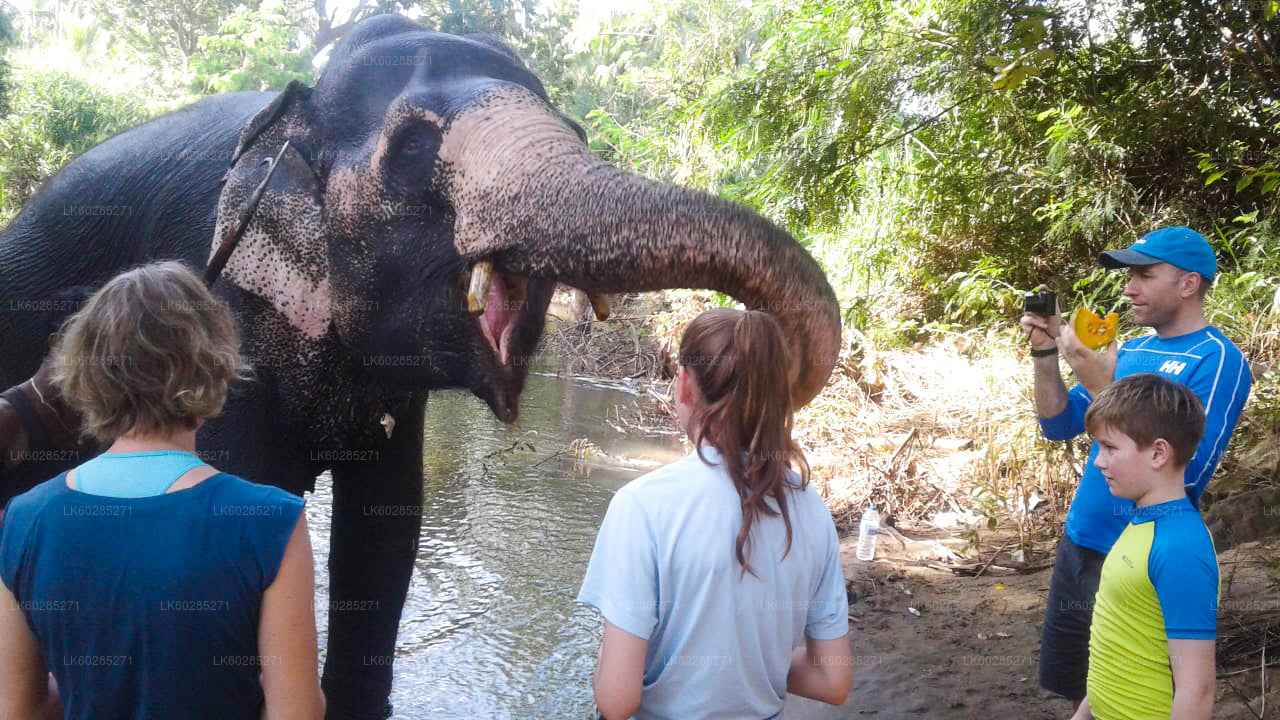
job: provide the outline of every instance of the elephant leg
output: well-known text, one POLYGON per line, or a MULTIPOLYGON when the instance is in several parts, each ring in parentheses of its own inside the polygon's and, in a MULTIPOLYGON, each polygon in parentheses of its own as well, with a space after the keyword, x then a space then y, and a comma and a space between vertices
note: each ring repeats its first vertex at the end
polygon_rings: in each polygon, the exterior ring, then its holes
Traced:
POLYGON ((416 422, 398 421, 395 434, 408 436, 391 448, 379 449, 373 462, 352 461, 334 464, 334 502, 329 560, 330 598, 327 656, 321 684, 326 694, 328 720, 388 717, 396 635, 418 549, 423 497, 421 454, 421 409, 416 422))

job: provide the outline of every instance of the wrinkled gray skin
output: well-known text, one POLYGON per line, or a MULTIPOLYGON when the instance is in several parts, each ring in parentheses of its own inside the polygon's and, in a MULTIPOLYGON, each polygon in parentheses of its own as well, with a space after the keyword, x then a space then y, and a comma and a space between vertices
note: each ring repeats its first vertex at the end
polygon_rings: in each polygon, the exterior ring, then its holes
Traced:
POLYGON ((71 284, 95 285, 136 262, 175 257, 202 268, 219 236, 235 224, 271 158, 290 142, 241 243, 214 289, 234 310, 243 331, 242 349, 256 376, 237 387, 223 415, 202 429, 198 445, 219 468, 300 493, 325 469, 333 472, 335 497, 329 564, 332 603, 324 683, 331 717, 380 717, 386 712, 396 631, 416 552, 422 496, 422 423, 427 389, 467 387, 507 423, 516 420, 519 396, 556 280, 596 294, 694 286, 719 290, 775 315, 790 338, 794 405, 800 407, 820 392, 839 349, 839 315, 832 291, 818 266, 788 234, 748 210, 704 194, 627 175, 592 156, 578 127, 549 106, 541 85, 510 51, 491 42, 432 33, 401 17, 381 16, 363 21, 338 44, 314 89, 295 86, 278 95, 243 93, 212 98, 111 139, 62 170, 0 237, 0 349, 0 387, 20 383, 38 367, 45 341, 21 306, 71 284), (493 262, 497 273, 484 316, 466 313, 466 289, 471 266, 482 259, 493 262), (129 206, 129 214, 67 214, 76 205, 129 206), (395 419, 389 438, 382 420, 395 419))

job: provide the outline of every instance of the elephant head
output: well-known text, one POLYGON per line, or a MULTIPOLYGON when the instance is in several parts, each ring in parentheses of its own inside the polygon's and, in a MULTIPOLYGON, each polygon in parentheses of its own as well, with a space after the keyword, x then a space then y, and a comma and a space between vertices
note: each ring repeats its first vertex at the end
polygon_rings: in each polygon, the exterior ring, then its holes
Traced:
POLYGON ((512 422, 556 280, 594 294, 687 287, 716 289, 776 316, 796 352, 791 370, 793 404, 802 407, 823 388, 837 357, 840 334, 838 303, 819 266, 791 236, 756 213, 708 194, 648 180, 616 169, 592 154, 579 127, 550 106, 542 85, 511 51, 491 41, 430 32, 402 16, 379 16, 362 21, 338 43, 314 88, 292 85, 245 127, 219 203, 218 234, 235 224, 270 159, 289 141, 266 197, 226 270, 233 282, 270 302, 307 336, 333 331, 349 360, 383 381, 419 388, 465 387, 487 402, 497 418, 512 422))

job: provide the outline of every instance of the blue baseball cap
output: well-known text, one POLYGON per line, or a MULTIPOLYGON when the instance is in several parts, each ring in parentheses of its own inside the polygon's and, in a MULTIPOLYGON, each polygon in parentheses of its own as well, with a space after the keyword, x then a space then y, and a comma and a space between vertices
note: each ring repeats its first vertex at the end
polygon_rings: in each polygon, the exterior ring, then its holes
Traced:
POLYGON ((1152 231, 1142 236, 1128 248, 1105 251, 1099 254, 1098 259, 1103 266, 1112 269, 1148 265, 1165 262, 1186 271, 1199 273, 1206 281, 1212 281, 1217 271, 1216 255, 1207 240, 1199 233, 1187 227, 1171 226, 1152 231))

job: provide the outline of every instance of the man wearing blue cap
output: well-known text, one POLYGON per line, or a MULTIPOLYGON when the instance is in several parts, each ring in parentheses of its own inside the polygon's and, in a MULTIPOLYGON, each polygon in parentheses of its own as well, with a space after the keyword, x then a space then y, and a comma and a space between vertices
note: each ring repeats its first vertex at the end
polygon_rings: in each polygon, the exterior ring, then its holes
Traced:
MULTIPOLYGON (((1187 227, 1166 227, 1145 234, 1128 248, 1103 252, 1098 259, 1105 268, 1127 268, 1130 278, 1122 293, 1130 300, 1135 324, 1152 328, 1154 333, 1128 340, 1119 348, 1114 341, 1101 353, 1088 349, 1058 315, 1025 314, 1020 322, 1030 335, 1034 368, 1035 407, 1045 438, 1066 441, 1084 431, 1084 415, 1093 397, 1117 379, 1139 373, 1154 373, 1191 387, 1201 399, 1206 412, 1205 433, 1183 476, 1186 494, 1196 507, 1233 431, 1251 386, 1251 375, 1239 349, 1204 318, 1204 298, 1217 271, 1216 255, 1203 236, 1187 227), (1068 392, 1061 376, 1057 359, 1060 352, 1080 381, 1068 392)), ((1103 560, 1133 515, 1133 502, 1113 496, 1101 471, 1093 464, 1100 446, 1094 441, 1066 520, 1065 534, 1057 550, 1042 633, 1040 685, 1079 704, 1086 693, 1090 623, 1103 560)))

